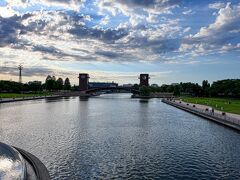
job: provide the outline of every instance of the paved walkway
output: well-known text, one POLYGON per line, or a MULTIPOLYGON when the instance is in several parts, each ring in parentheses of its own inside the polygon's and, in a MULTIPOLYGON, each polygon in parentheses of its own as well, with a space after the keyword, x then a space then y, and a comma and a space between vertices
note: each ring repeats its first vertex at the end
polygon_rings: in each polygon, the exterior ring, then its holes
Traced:
POLYGON ((212 120, 217 121, 228 126, 230 126, 236 129, 240 130, 240 115, 229 113, 224 112, 216 110, 215 109, 213 113, 212 111, 212 107, 208 106, 190 103, 188 103, 178 100, 170 99, 163 99, 163 102, 167 103, 185 110, 192 112, 194 112, 194 114, 197 114, 212 120))
MULTIPOLYGON (((211 113, 212 107, 210 106, 198 104, 189 103, 181 101, 183 102, 181 103, 188 104, 191 106, 195 105, 196 107, 202 110, 206 110, 207 107, 211 113)), ((230 117, 235 118, 240 120, 240 115, 231 113, 225 112, 226 115, 230 117)), ((214 109, 214 113, 219 114, 223 114, 221 113, 225 111, 221 111, 214 109)), ((178 102, 181 100, 176 100, 174 101, 178 102)))

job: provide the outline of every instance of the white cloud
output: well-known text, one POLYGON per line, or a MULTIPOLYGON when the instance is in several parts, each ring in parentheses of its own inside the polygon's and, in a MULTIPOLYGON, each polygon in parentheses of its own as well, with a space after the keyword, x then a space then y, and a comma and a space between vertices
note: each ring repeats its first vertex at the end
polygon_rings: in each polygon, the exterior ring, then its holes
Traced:
POLYGON ((195 13, 190 9, 182 12, 184 15, 189 15, 195 13))
POLYGON ((190 31, 191 29, 191 27, 186 27, 183 31, 183 33, 186 33, 190 31))
POLYGON ((30 1, 28 0, 23 1, 25 0, 6 0, 7 6, 14 7, 23 7, 24 8, 28 6, 29 4, 30 6, 30 1))
POLYGON ((211 9, 220 9, 225 7, 225 3, 220 2, 216 2, 216 3, 209 4, 208 8, 209 7, 211 9))
POLYGON ((198 55, 213 53, 221 53, 234 50, 238 49, 236 44, 239 43, 239 38, 237 43, 236 38, 240 36, 240 4, 232 6, 229 2, 227 5, 219 10, 216 19, 214 23, 213 23, 208 26, 200 28, 199 32, 193 35, 189 35, 184 38, 183 43, 179 50, 184 52, 184 49, 189 50, 190 46, 195 55, 200 54, 198 55), (187 47, 186 44, 190 44, 187 47), (228 45, 231 44, 230 46, 228 45))
POLYGON ((207 27, 202 27, 198 33, 193 36, 194 37, 199 38, 209 36, 215 36, 218 34, 223 32, 226 33, 226 31, 230 31, 239 30, 240 28, 240 4, 232 7, 230 3, 228 3, 225 8, 221 8, 218 13, 218 15, 215 22, 207 27))
POLYGON ((101 19, 100 24, 103 25, 107 25, 109 22, 110 18, 107 14, 105 17, 101 19))
MULTIPOLYGON (((14 59, 15 64, 25 62, 24 66, 28 68, 35 67, 42 67, 46 69, 44 72, 52 71, 61 74, 64 65, 71 66, 71 63, 75 64, 94 63, 102 63, 106 62, 120 64, 135 62, 142 62, 183 63, 188 63, 182 60, 187 56, 191 57, 201 55, 220 53, 225 53, 231 51, 239 52, 240 44, 239 40, 240 34, 240 5, 227 5, 218 10, 216 18, 214 22, 197 30, 185 23, 183 19, 179 19, 174 14, 166 16, 163 13, 171 13, 172 9, 178 6, 179 0, 140 0, 142 1, 130 0, 126 1, 122 0, 114 1, 106 0, 96 1, 102 12, 101 16, 96 12, 97 19, 88 15, 84 15, 79 12, 66 10, 73 9, 79 9, 83 2, 75 0, 70 1, 44 0, 28 0, 24 4, 22 0, 8 0, 8 5, 0 8, 0 15, 6 18, 0 17, 0 49, 1 59, 5 62, 10 59, 14 59), (54 5, 56 9, 63 8, 63 11, 54 11, 44 10, 13 16, 12 15, 17 13, 14 7, 24 7, 39 4, 49 6, 54 5), (197 32, 189 36, 189 32, 197 32), (180 25, 183 21, 184 25, 180 25)), ((178 11, 178 13, 189 14, 194 12, 188 8, 182 8, 186 11, 178 11)), ((192 64, 197 61, 191 61, 192 64)), ((10 64, 11 67, 16 65, 10 64)))
POLYGON ((152 0, 144 0, 140 1, 130 0, 127 1, 123 0, 98 0, 96 3, 100 10, 101 14, 105 14, 105 12, 109 12, 112 16, 116 16, 118 14, 122 14, 126 16, 130 17, 130 21, 133 26, 136 26, 138 23, 146 21, 151 22, 157 21, 156 17, 160 14, 170 14, 172 9, 176 7, 177 7, 180 2, 179 0, 163 0, 165 1, 159 0, 154 1, 152 0))
POLYGON ((84 4, 85 0, 6 0, 8 8, 9 7, 20 7, 24 8, 39 4, 43 6, 53 7, 51 6, 53 6, 61 8, 69 9, 79 11, 80 9, 84 4))
POLYGON ((2 6, 4 7, 0 6, 0 16, 4 17, 4 18, 13 16, 13 15, 17 14, 18 16, 19 13, 13 10, 11 6, 2 6))
POLYGON ((179 46, 179 51, 181 52, 185 52, 193 49, 194 45, 190 44, 183 44, 185 43, 181 44, 180 48, 179 46))
POLYGON ((157 14, 149 13, 148 17, 146 18, 147 22, 152 23, 157 23, 159 18, 158 19, 159 16, 157 14))

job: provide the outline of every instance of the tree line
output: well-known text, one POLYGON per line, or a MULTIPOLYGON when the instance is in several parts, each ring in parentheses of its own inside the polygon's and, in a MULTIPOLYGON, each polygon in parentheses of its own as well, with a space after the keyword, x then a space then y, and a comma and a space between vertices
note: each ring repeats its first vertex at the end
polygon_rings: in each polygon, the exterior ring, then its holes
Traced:
MULTIPOLYGON (((188 95, 186 96, 205 97, 233 97, 240 98, 240 79, 226 79, 222 80, 216 81, 211 84, 206 80, 202 81, 202 84, 200 85, 197 83, 188 82, 184 83, 182 82, 178 84, 167 85, 163 85, 159 87, 150 86, 148 87, 140 87, 137 83, 132 87, 136 90, 140 90, 141 93, 147 95, 153 92, 165 92, 174 93, 175 96, 180 96, 188 95)), ((41 91, 45 90, 49 91, 70 90, 74 91, 78 90, 78 86, 72 86, 68 77, 64 81, 60 76, 57 80, 55 76, 48 75, 44 83, 38 82, 40 81, 35 81, 24 84, 12 81, 0 81, 0 92, 12 92, 17 93, 27 91, 41 91)))
POLYGON ((71 86, 70 81, 68 77, 67 77, 64 82, 63 80, 60 76, 57 80, 55 76, 52 76, 48 75, 45 81, 45 84, 43 84, 43 88, 50 91, 57 90, 70 90, 71 88, 71 86))
POLYGON ((42 84, 41 81, 34 81, 26 83, 22 83, 11 81, 7 81, 1 80, 0 83, 0 92, 4 92, 17 93, 29 91, 34 91, 34 92, 46 90, 49 91, 72 90, 71 89, 72 87, 69 78, 66 78, 63 82, 63 80, 60 76, 57 80, 55 76, 52 76, 48 75, 45 81, 46 82, 42 84))
POLYGON ((188 82, 184 83, 182 82, 178 84, 167 85, 163 85, 159 87, 155 87, 151 86, 147 87, 140 87, 136 84, 135 83, 134 88, 140 90, 140 93, 147 95, 151 93, 152 92, 167 92, 172 93, 176 96, 184 96, 205 97, 227 97, 240 98, 240 79, 224 79, 226 80, 222 80, 216 81, 211 84, 206 80, 202 81, 202 85, 197 84, 199 83, 194 83, 188 82))

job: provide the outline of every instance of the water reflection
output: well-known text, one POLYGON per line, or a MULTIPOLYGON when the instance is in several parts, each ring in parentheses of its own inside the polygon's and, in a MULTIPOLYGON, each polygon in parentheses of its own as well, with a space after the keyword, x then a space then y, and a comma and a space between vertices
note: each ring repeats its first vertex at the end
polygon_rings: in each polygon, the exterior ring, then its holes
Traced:
POLYGON ((89 97, 79 97, 79 100, 82 101, 88 101, 89 99, 89 97))
POLYGON ((139 102, 142 103, 148 103, 149 101, 149 99, 139 99, 139 102))
POLYGON ((91 98, 63 98, 52 100, 46 100, 5 104, 0 105, 0 123, 1 133, 0 140, 27 150, 32 153, 37 155, 49 169, 52 179, 89 179, 93 178, 100 179, 128 179, 126 178, 139 179, 143 178, 150 179, 160 178, 163 179, 189 179, 194 177, 196 179, 215 179, 223 177, 227 179, 237 179, 240 175, 239 168, 240 170, 240 155, 239 151, 240 147, 240 134, 224 127, 162 103, 159 99, 131 99, 129 94, 109 94, 91 98))
POLYGON ((69 97, 67 96, 62 98, 65 100, 69 100, 74 97, 69 97))
POLYGON ((51 102, 64 101, 64 98, 62 97, 50 97, 43 99, 46 101, 44 102, 50 103, 51 102))

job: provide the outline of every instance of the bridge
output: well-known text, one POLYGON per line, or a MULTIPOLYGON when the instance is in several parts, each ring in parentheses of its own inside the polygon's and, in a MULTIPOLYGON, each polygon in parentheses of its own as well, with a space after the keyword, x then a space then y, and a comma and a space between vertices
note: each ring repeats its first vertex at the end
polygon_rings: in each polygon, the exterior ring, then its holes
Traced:
POLYGON ((139 94, 139 91, 135 90, 131 87, 121 87, 117 86, 119 87, 106 87, 92 88, 84 91, 80 91, 83 93, 84 92, 86 94, 92 94, 97 92, 106 91, 120 91, 118 90, 123 91, 125 91, 130 92, 134 94, 139 94))
MULTIPOLYGON (((79 90, 81 94, 89 95, 94 93, 102 91, 106 91, 110 90, 113 91, 118 90, 122 90, 137 94, 140 92, 135 90, 131 87, 123 87, 121 86, 107 87, 89 88, 89 74, 84 73, 80 73, 78 79, 79 77, 79 90)), ((140 74, 140 86, 149 86, 149 75, 147 74, 140 74)))
POLYGON ((105 91, 108 90, 106 91, 110 90, 113 91, 118 90, 122 90, 126 91, 131 92, 132 88, 122 87, 117 87, 119 86, 115 87, 105 87, 93 88, 85 90, 85 93, 89 94, 94 93, 101 91, 105 91))

